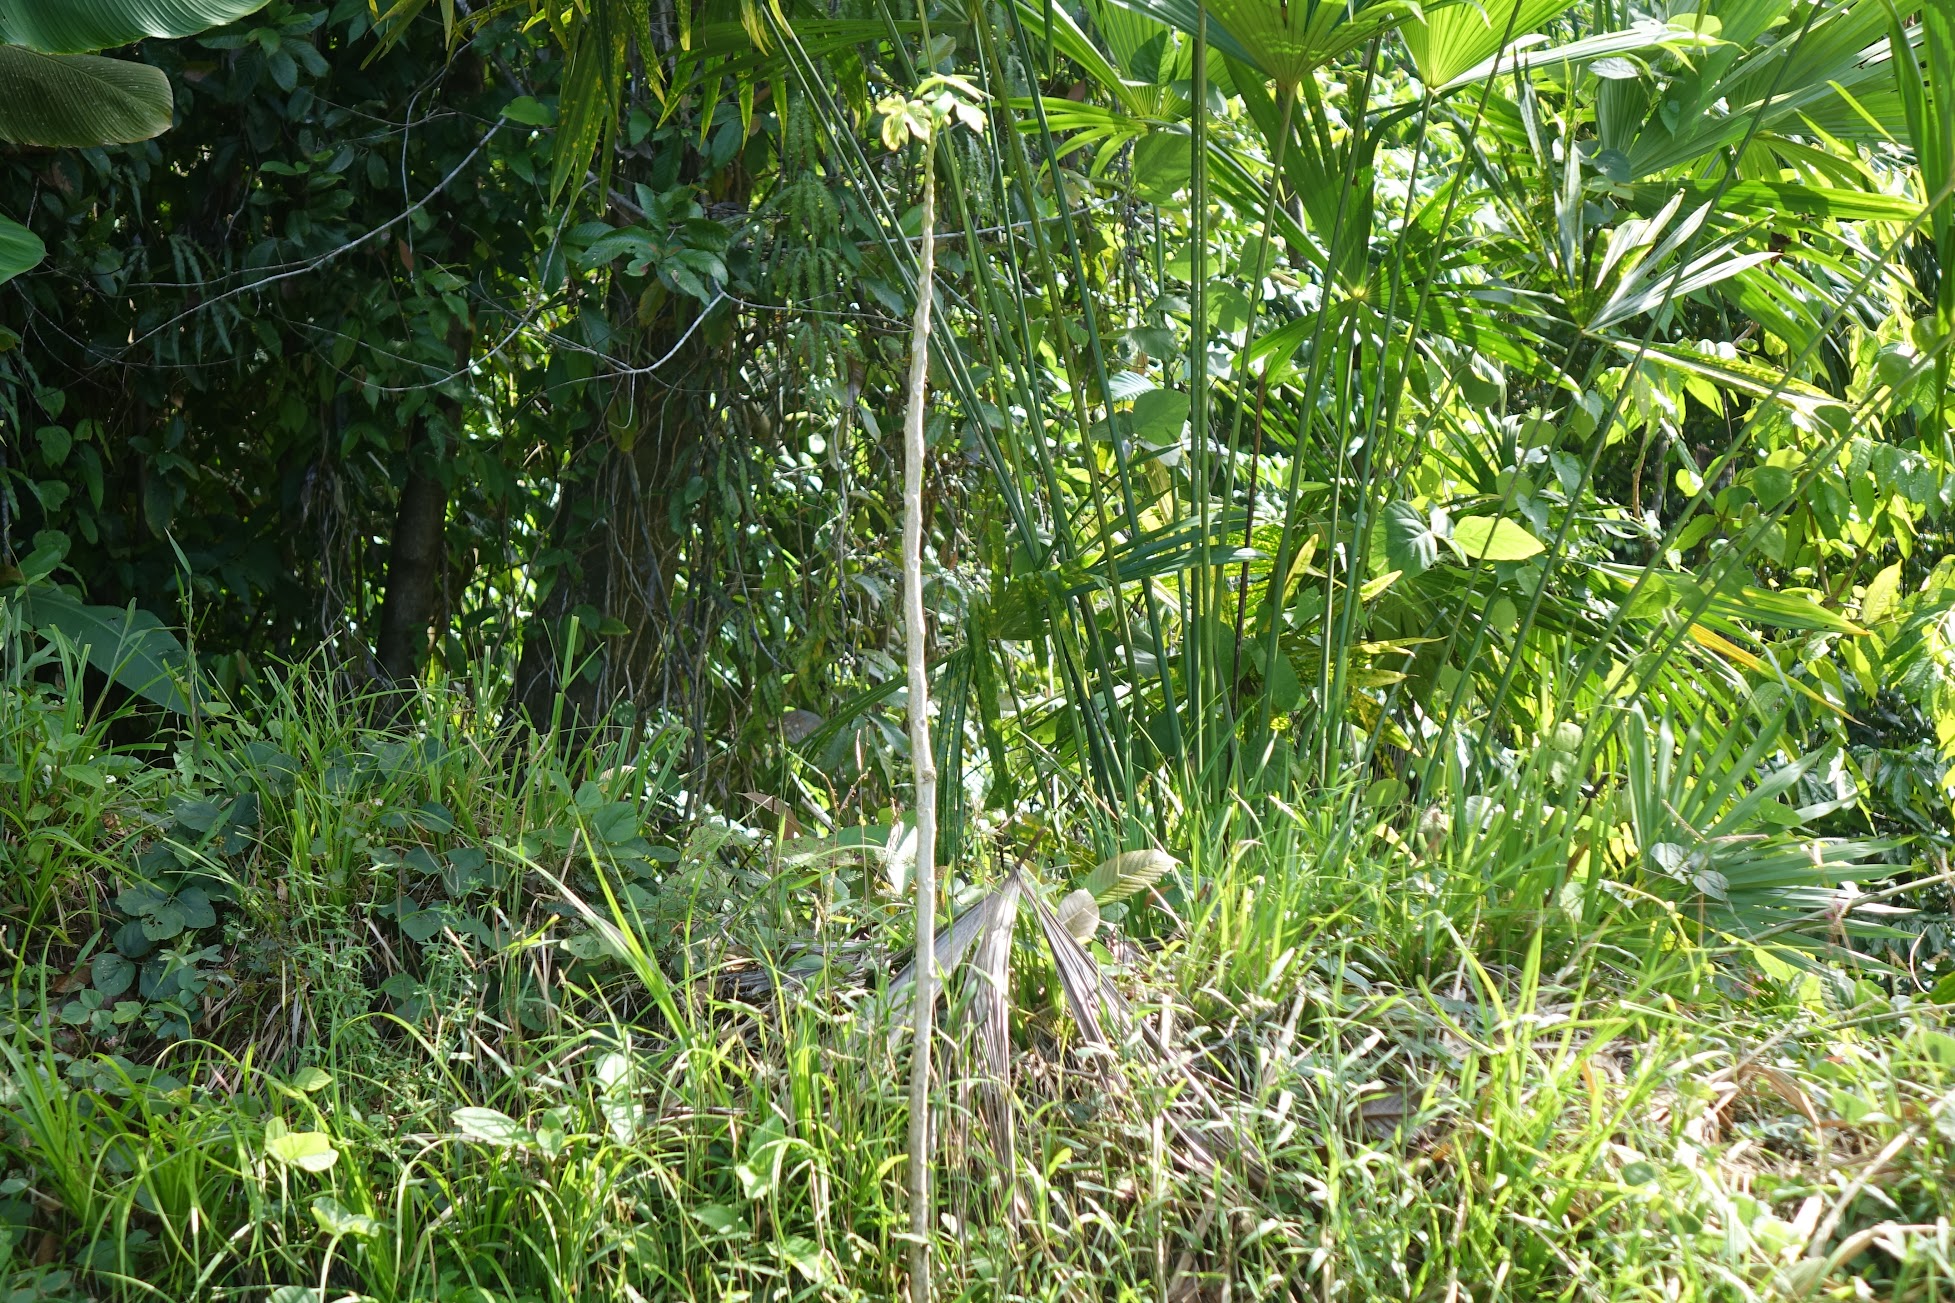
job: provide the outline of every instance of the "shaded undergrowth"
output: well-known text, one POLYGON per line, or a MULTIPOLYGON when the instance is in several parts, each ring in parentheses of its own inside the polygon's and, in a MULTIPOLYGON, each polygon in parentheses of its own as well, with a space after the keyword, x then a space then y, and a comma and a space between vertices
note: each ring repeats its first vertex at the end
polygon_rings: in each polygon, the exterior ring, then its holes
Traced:
MULTIPOLYGON (((247 715, 216 709, 186 733, 120 744, 53 654, 0 691, 6 992, 0 1026, 0 1280, 12 1298, 278 1299, 881 1298, 902 1292, 904 1067, 885 1032, 903 954, 900 837, 790 836, 688 811, 662 743, 565 762, 544 744, 516 752, 459 694, 430 696, 419 733, 368 727, 369 711, 302 674, 247 715)), ((1839 946, 1751 956, 1744 965, 1674 910, 1522 905, 1512 847, 1489 827, 1413 813, 1406 828, 1328 793, 1182 821, 1175 870, 1080 934, 1125 1015, 1092 1037, 1030 910, 1005 937, 991 994, 979 965, 952 982, 943 1029, 941 1287, 967 1298, 1946 1298, 1954 1268, 1945 1177, 1955 1153, 1955 1046, 1948 1011, 1896 973, 1839 946)), ((1083 867, 1057 854, 1025 865, 1026 892, 1057 906, 1083 867)), ((954 906, 978 903, 1003 870, 966 862, 949 887, 954 906)))

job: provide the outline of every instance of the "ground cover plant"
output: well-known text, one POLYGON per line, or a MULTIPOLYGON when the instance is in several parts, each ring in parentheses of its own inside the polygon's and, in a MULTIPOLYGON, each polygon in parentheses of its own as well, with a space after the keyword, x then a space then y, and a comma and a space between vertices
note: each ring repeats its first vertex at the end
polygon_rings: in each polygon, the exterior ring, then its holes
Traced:
POLYGON ((0 1293, 9 1299, 520 1300, 711 1298, 1942 1299, 1955 1294, 1954 563, 1949 554, 1955 15, 1935 0, 1281 4, 1274 0, 779 4, 0 2, 0 1095, 0 1293), (127 89, 92 105, 20 90, 91 72, 127 89))

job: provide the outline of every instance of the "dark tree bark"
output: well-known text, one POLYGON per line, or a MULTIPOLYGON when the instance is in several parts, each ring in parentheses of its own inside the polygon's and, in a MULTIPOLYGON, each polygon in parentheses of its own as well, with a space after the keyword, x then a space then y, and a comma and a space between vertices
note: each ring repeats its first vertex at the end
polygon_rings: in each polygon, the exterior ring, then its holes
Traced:
POLYGON ((430 441, 424 433, 410 453, 410 469, 400 500, 393 534, 376 648, 379 666, 394 685, 406 685, 419 677, 428 648, 446 556, 447 487, 426 465, 430 441))
MULTIPOLYGON (((629 418, 611 422, 598 449, 590 450, 582 477, 566 484, 551 530, 551 551, 565 558, 546 596, 526 622, 509 714, 510 721, 541 730, 555 723, 567 749, 580 749, 621 705, 671 708, 675 682, 686 679, 690 668, 672 655, 678 630, 670 600, 679 542, 671 524, 671 497, 682 490, 704 432, 694 403, 666 392, 655 402, 628 404, 629 418), (600 639, 595 630, 579 629, 572 641, 570 623, 579 607, 621 623, 627 632, 600 639)), ((708 365, 707 354, 689 357, 696 365, 708 365)))

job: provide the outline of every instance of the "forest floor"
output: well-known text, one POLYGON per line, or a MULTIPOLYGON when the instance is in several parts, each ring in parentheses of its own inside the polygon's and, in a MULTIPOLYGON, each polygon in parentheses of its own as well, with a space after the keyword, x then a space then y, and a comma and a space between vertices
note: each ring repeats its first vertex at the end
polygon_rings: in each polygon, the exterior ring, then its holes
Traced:
MULTIPOLYGON (((303 682, 250 719, 207 716, 169 743, 115 741, 124 728, 68 693, 17 681, 0 692, 0 959, 0 1299, 468 1300, 893 1298, 904 1292, 906 1053, 887 1031, 905 913, 883 857, 674 813, 671 751, 509 761, 486 724, 457 707, 414 736, 361 726, 360 712, 303 682)), ((1504 941, 1472 863, 1419 857, 1393 837, 1326 862, 1306 810, 1174 880, 1178 909, 1110 910, 1086 949, 1121 1000, 1078 1018, 1030 909, 992 960, 1002 982, 953 981, 940 1048, 939 1295, 975 1299, 1947 1299, 1955 1296, 1955 1044, 1949 1008, 1868 975, 1598 927, 1573 943, 1504 941)), ((965 868, 960 903, 998 876, 965 868)))

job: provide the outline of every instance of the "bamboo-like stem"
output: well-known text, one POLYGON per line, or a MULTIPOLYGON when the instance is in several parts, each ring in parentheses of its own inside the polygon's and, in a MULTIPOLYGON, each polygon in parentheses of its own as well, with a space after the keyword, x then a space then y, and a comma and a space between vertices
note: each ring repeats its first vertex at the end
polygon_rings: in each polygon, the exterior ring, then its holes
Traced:
POLYGON ((924 426, 934 273, 935 178, 933 137, 924 147, 920 266, 912 331, 904 436, 904 462, 902 563, 909 720, 915 791, 915 1004, 908 1154, 908 1184, 911 1207, 910 1303, 929 1303, 931 1292, 931 1238, 932 1226, 930 1097, 934 1003, 936 994, 935 917, 936 766, 929 722, 925 616, 922 593, 924 426))

